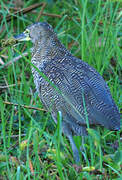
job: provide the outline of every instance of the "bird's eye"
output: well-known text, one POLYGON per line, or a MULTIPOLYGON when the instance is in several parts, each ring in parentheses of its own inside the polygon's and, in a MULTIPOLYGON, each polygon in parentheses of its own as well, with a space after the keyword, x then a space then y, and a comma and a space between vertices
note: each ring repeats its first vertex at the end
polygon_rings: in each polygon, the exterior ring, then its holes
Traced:
POLYGON ((25 34, 29 34, 30 32, 29 28, 28 30, 27 28, 24 32, 25 34))

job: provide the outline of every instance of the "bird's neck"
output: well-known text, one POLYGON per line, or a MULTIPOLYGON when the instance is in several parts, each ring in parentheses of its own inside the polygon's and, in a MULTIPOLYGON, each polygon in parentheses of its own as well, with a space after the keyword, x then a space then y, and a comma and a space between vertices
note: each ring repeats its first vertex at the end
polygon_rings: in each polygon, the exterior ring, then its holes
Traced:
POLYGON ((52 38, 48 38, 46 39, 45 37, 41 39, 42 40, 37 42, 39 43, 35 44, 34 50, 35 54, 37 52, 39 52, 40 58, 40 59, 51 60, 58 56, 60 59, 60 57, 64 57, 67 52, 68 54, 68 51, 66 49, 56 37, 56 39, 52 38))

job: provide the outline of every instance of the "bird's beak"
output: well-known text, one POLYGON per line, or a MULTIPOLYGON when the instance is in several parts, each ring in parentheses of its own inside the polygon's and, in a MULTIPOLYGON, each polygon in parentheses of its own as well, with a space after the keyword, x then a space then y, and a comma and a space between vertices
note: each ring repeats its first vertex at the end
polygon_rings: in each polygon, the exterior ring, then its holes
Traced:
POLYGON ((22 33, 18 35, 16 35, 12 37, 8 38, 10 39, 4 40, 5 39, 1 40, 1 47, 6 47, 10 45, 14 45, 21 41, 27 41, 31 40, 30 36, 29 35, 29 31, 25 30, 27 31, 25 31, 22 33))
POLYGON ((32 39, 30 38, 28 33, 24 32, 18 35, 15 35, 14 37, 16 41, 28 41, 32 39))

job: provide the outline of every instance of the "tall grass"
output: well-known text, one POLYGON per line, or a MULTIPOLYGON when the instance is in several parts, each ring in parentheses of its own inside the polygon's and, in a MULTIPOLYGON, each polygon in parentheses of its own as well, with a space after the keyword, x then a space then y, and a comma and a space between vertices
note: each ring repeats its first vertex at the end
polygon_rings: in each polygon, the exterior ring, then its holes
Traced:
MULTIPOLYGON (((0 65, 0 130, 1 134, 0 139, 0 179, 63 179, 70 180, 87 178, 85 179, 110 179, 121 178, 122 144, 120 139, 121 137, 121 132, 111 132, 107 129, 99 128, 95 130, 89 128, 89 124, 87 124, 89 136, 85 138, 83 157, 81 152, 80 152, 82 169, 77 172, 72 164, 75 163, 73 159, 72 150, 66 137, 61 135, 61 130, 62 116, 60 112, 57 116, 58 124, 56 126, 48 112, 40 111, 36 111, 32 109, 27 109, 21 106, 23 104, 42 108, 43 106, 35 90, 31 69, 32 63, 30 62, 31 56, 30 48, 32 47, 32 43, 27 43, 25 51, 29 53, 28 57, 22 57, 20 60, 5 68, 5 65, 15 57, 22 54, 24 43, 23 43, 14 47, 8 47, 0 51, 0 55, 5 63, 4 65, 0 65), (10 105, 5 105, 3 101, 7 101, 18 104, 18 106, 10 105), (7 58, 3 58, 2 54, 8 56, 7 58), (1 88, 1 87, 6 86, 7 88, 1 88), (119 149, 115 149, 117 145, 119 149)), ((120 9, 121 5, 119 2, 95 0, 91 1, 58 1, 54 3, 53 1, 46 6, 44 12, 58 14, 62 14, 62 18, 55 18, 44 16, 41 17, 40 21, 48 21, 54 27, 57 34, 62 43, 76 56, 82 59, 95 68, 104 77, 110 88, 113 97, 119 109, 121 108, 122 98, 120 86, 121 80, 120 81, 122 63, 121 56, 121 26, 120 9)), ((14 5, 12 0, 7 5, 4 1, 0 1, 1 8, 0 12, 4 18, 1 22, 0 28, 1 30, 5 24, 4 30, 0 36, 1 39, 8 37, 14 34, 18 34, 23 31, 26 26, 36 20, 35 12, 38 16, 39 10, 38 8, 34 13, 29 13, 26 15, 18 14, 16 20, 12 17, 10 23, 7 24, 6 17, 9 12, 8 9, 14 5)), ((80 147, 82 145, 82 141, 81 137, 74 137, 75 142, 80 151, 80 147)), ((28 2, 24 1, 24 7, 35 3, 30 0, 28 2)), ((84 109, 85 107, 85 100, 84 102, 84 109)), ((15 13, 11 12, 12 15, 15 13)))

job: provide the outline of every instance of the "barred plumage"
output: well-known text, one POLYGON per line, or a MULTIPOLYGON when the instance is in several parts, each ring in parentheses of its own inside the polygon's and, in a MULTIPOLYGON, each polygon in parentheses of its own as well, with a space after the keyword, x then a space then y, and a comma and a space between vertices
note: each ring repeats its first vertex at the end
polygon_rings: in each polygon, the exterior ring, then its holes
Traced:
POLYGON ((41 100, 47 109, 51 111, 52 116, 56 123, 57 116, 57 112, 60 111, 62 112, 63 120, 63 131, 69 139, 73 150, 74 157, 77 163, 79 160, 79 156, 78 151, 73 141, 72 135, 81 135, 81 136, 86 134, 86 118, 83 101, 83 96, 85 101, 85 106, 89 123, 93 127, 98 125, 103 126, 111 130, 120 130, 120 115, 116 106, 113 100, 108 87, 106 83, 97 71, 86 63, 79 59, 75 57, 61 44, 53 30, 51 26, 47 23, 35 23, 28 27, 29 33, 30 38, 34 44, 32 55, 32 63, 42 72, 48 77, 50 81, 54 83, 56 87, 60 90, 61 94, 48 82, 32 67, 32 72, 34 77, 34 81, 41 100))

